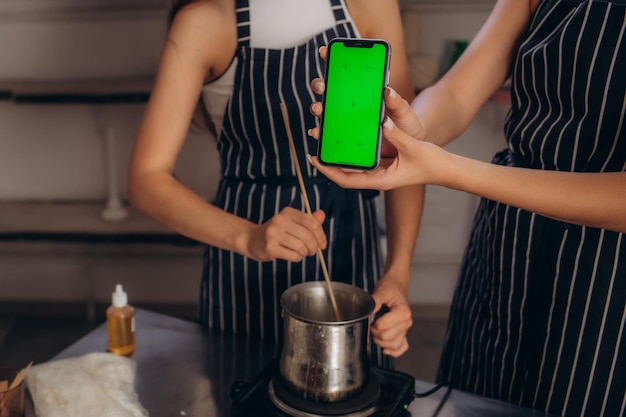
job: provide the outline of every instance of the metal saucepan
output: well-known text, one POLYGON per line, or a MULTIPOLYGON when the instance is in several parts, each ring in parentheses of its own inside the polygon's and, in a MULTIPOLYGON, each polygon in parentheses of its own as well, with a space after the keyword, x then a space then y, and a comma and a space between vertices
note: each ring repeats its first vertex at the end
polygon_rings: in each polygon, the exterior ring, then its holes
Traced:
POLYGON ((284 340, 279 365, 279 373, 284 384, 294 393, 303 399, 318 402, 337 402, 351 398, 357 395, 365 385, 370 375, 369 348, 369 328, 373 315, 375 303, 371 295, 358 287, 340 282, 331 282, 340 315, 341 321, 337 321, 327 292, 328 288, 324 282, 306 282, 287 289, 281 296, 282 313, 284 324, 284 340))

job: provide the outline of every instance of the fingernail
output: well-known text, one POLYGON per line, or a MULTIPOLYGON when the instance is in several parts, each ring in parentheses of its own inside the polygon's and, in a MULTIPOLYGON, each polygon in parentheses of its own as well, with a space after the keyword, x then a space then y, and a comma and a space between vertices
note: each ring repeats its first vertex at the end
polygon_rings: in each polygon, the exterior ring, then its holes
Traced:
POLYGON ((314 85, 315 89, 319 91, 323 90, 325 85, 324 82, 320 81, 318 81, 314 83, 314 85))
POLYGON ((397 96, 397 92, 391 87, 387 87, 389 88, 389 96, 393 98, 395 98, 397 96))
POLYGON ((312 129, 308 129, 307 132, 308 136, 311 136, 312 138, 312 129))
POLYGON ((383 123, 384 128, 388 129, 386 130, 391 130, 393 127, 393 122, 387 115, 383 123))
POLYGON ((312 160, 312 159, 311 155, 307 153, 306 156, 306 158, 309 163, 309 164, 313 165, 312 160))

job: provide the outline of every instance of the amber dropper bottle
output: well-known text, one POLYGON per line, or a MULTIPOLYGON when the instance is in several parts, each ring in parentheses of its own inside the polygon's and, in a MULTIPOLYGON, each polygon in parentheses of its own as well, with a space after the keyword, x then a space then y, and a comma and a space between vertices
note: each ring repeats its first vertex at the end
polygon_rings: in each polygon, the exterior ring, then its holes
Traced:
POLYGON ((112 294, 112 304, 107 310, 106 315, 108 338, 108 348, 110 352, 121 355, 129 355, 133 353, 135 349, 135 330, 134 309, 128 303, 127 295, 121 284, 117 284, 115 290, 112 294))

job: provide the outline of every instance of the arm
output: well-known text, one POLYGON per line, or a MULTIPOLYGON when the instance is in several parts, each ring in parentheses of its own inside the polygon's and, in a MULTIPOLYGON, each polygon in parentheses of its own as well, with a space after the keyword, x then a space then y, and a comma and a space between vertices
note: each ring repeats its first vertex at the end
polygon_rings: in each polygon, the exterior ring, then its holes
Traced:
MULTIPOLYGON (((499 166, 444 152, 440 149, 431 149, 423 154, 419 161, 409 162, 417 164, 430 164, 429 170, 432 177, 426 178, 426 182, 466 192, 538 213, 542 215, 570 223, 626 232, 626 198, 623 193, 626 188, 626 173, 579 173, 547 171, 499 166)), ((517 40, 526 27, 540 0, 519 1, 513 0, 499 0, 489 18, 457 65, 439 82, 424 95, 413 101, 411 106, 421 120, 426 140, 442 145, 453 139, 464 130, 484 103, 502 83, 509 71, 509 65, 517 48, 517 40)), ((399 129, 394 129, 393 122, 389 124, 395 132, 389 134, 397 135, 399 129)))
POLYGON ((623 194, 626 187, 626 173, 579 173, 546 171, 498 166, 451 154, 439 147, 425 142, 433 142, 438 145, 446 144, 462 132, 482 105, 505 78, 519 36, 525 27, 536 5, 536 1, 499 0, 492 14, 459 62, 437 84, 421 93, 412 103, 414 114, 409 111, 408 103, 392 92, 386 96, 388 112, 396 117, 385 121, 384 135, 398 150, 397 157, 386 160, 379 171, 360 174, 331 170, 318 164, 313 157, 314 166, 338 184, 355 188, 373 188, 388 189, 413 184, 437 184, 508 204, 570 223, 626 232, 626 199, 623 194), (420 138, 426 141, 416 141, 412 138, 420 138))
POLYGON ((288 207, 262 226, 230 214, 208 203, 173 177, 173 171, 177 158, 186 138, 193 111, 198 101, 203 83, 219 75, 228 67, 236 46, 236 23, 233 5, 228 1, 207 0, 192 3, 180 10, 173 22, 164 46, 155 83, 138 132, 129 170, 128 191, 132 204, 170 229, 199 241, 233 251, 258 260, 281 258, 297 262, 305 256, 315 254, 318 247, 323 247, 326 240, 320 224, 324 213, 316 213, 315 218, 288 207))
POLYGON ((441 179, 441 185, 464 191, 531 211, 559 220, 570 223, 608 229, 626 234, 626 172, 594 173, 577 173, 557 171, 549 171, 499 166, 449 154, 451 166, 450 173, 441 179))
POLYGON ((413 136, 442 146, 453 140, 465 130, 485 103, 503 83, 509 74, 510 66, 517 48, 518 39, 529 23, 535 5, 533 0, 499 0, 488 18, 457 63, 435 84, 421 92, 411 105, 421 122, 422 131, 413 136))
MULTIPOLYGON (((578 173, 558 171, 549 171, 500 166, 453 154, 434 144, 416 140, 401 129, 388 117, 383 126, 384 137, 399 150, 397 157, 385 159, 378 170, 369 172, 349 172, 320 165, 316 158, 312 158, 312 162, 321 172, 343 187, 390 189, 416 183, 439 185, 466 192, 538 213, 544 216, 575 224, 597 227, 626 233, 626 198, 624 194, 626 187, 626 172, 596 173, 578 173)), ((391 107, 403 108, 402 113, 410 107, 399 95, 387 94, 387 101, 391 107)))
MULTIPOLYGON (((376 301, 376 311, 385 303, 391 311, 378 319, 372 327, 372 333, 377 344, 383 348, 385 353, 394 356, 399 356, 408 349, 406 333, 412 324, 412 320, 408 297, 408 290, 410 279, 410 270, 423 207, 424 187, 420 185, 414 185, 385 192, 385 208, 387 239, 387 255, 383 276, 379 281, 373 295, 376 301)), ((390 84, 404 96, 412 98, 414 94, 414 88, 410 80, 400 13, 396 0, 391 1, 371 0, 362 0, 351 5, 350 11, 363 37, 387 39, 392 49, 390 75, 390 84)))

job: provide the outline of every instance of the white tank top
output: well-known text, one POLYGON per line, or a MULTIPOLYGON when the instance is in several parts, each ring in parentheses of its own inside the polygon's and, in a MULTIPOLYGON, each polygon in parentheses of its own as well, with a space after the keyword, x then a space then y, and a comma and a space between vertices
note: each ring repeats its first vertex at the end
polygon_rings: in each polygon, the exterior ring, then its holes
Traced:
MULTIPOLYGON (((335 25, 335 19, 331 7, 330 0, 250 0, 250 47, 262 48, 281 49, 291 47, 301 44, 315 35, 335 25)), ((204 86, 202 90, 202 99, 217 133, 221 131, 222 121, 226 106, 234 85, 234 77, 237 64, 236 57, 224 74, 214 81, 204 86)), ((346 17, 351 22, 351 17, 348 13, 346 17)), ((347 8, 344 3, 344 9, 347 13, 347 8)), ((356 25, 352 24, 356 31, 356 25)))

